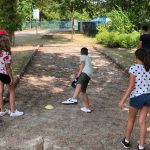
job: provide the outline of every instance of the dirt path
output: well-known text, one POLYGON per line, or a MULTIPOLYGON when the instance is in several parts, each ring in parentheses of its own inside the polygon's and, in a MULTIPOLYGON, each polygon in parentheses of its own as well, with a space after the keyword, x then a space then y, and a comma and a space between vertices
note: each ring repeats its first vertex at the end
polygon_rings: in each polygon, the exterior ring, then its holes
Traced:
MULTIPOLYGON (((73 78, 73 74, 78 70, 78 66, 80 46, 63 46, 53 45, 50 47, 42 47, 34 58, 33 62, 20 82, 16 89, 17 97, 17 102, 18 109, 24 110, 25 114, 23 117, 13 118, 6 116, 0 119, 0 150, 44 150, 123 150, 120 140, 124 135, 128 111, 128 106, 122 111, 117 108, 117 101, 121 95, 127 84, 127 78, 114 64, 109 61, 102 55, 96 52, 92 47, 87 47, 90 49, 89 56, 91 57, 94 68, 94 74, 88 90, 89 96, 93 110, 93 112, 89 114, 80 111, 80 107, 82 106, 82 101, 78 105, 68 106, 62 105, 61 102, 62 101, 70 96, 73 90, 70 86, 70 83, 73 78), (52 110, 43 109, 46 104, 52 104, 55 108, 52 110)), ((138 138, 138 127, 135 125, 132 141, 132 146, 135 150, 138 138)), ((148 132, 147 144, 150 143, 150 136, 148 132)), ((147 145, 147 150, 150 149, 150 145, 147 145)), ((147 123, 150 127, 150 122, 147 123)))

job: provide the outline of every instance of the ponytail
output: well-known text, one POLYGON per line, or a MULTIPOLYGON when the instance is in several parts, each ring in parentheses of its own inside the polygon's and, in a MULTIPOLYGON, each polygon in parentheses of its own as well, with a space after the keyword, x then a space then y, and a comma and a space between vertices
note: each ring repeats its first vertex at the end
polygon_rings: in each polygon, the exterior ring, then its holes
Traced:
POLYGON ((136 58, 137 58, 143 62, 145 69, 147 72, 150 70, 150 56, 148 52, 144 49, 142 48, 140 48, 136 50, 135 53, 136 58))

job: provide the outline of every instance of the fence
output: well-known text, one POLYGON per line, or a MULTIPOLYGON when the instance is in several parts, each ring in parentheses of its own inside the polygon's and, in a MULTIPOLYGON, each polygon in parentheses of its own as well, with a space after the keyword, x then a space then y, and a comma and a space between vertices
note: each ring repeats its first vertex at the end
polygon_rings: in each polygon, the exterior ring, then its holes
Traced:
POLYGON ((97 33, 98 32, 97 27, 98 24, 96 22, 92 22, 88 21, 90 22, 79 22, 78 26, 79 24, 79 31, 89 36, 95 36, 97 33))
MULTIPOLYGON (((24 22, 22 28, 22 29, 26 29, 37 28, 35 27, 42 29, 46 29, 53 30, 55 33, 56 29, 58 31, 71 31, 72 29, 72 21, 36 21, 38 22, 34 21, 31 22, 27 21, 29 22, 24 22)), ((77 31, 78 30, 80 32, 85 34, 89 36, 94 36, 96 35, 98 31, 97 28, 98 24, 99 23, 90 21, 88 22, 81 22, 75 21, 74 25, 74 29, 77 31)))
MULTIPOLYGON (((25 29, 35 28, 37 27, 41 29, 45 29, 56 30, 65 29, 72 30, 72 22, 70 21, 39 21, 35 22, 37 21, 33 21, 31 22, 27 22, 23 23, 23 24, 22 28, 25 29)), ((75 25, 75 29, 78 29, 78 25, 75 25)))

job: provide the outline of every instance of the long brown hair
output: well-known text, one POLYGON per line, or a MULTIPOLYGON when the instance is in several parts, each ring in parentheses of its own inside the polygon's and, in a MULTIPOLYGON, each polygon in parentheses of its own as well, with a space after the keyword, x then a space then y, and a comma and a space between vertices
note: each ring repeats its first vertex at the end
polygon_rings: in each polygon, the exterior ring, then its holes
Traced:
POLYGON ((137 58, 143 62, 144 66, 146 71, 149 71, 150 69, 150 56, 148 52, 144 49, 142 48, 140 48, 136 50, 135 53, 136 58, 137 58))
POLYGON ((10 53, 11 55, 11 44, 8 36, 4 35, 0 35, 0 51, 3 50, 4 50, 10 53))

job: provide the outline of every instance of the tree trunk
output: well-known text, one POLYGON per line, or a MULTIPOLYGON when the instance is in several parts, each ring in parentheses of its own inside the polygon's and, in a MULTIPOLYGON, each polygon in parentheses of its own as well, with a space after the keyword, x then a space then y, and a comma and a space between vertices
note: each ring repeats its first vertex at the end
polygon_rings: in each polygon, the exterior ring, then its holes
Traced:
POLYGON ((14 31, 10 33, 10 41, 12 46, 16 45, 15 44, 15 36, 14 31))

